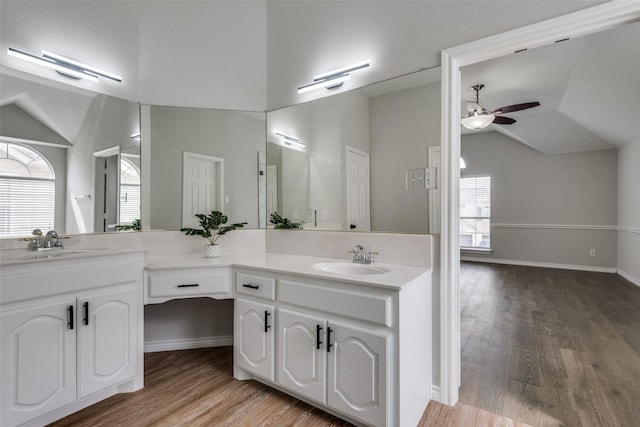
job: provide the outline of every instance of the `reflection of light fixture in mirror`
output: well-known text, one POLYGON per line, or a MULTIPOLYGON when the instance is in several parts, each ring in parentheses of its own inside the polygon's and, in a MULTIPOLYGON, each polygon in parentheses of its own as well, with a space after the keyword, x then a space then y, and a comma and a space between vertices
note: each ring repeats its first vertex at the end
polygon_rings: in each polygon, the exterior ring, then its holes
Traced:
POLYGON ((370 59, 362 62, 323 73, 313 76, 313 82, 309 84, 301 86, 297 89, 299 94, 305 93, 323 87, 330 89, 336 88, 342 85, 346 81, 350 80, 350 72, 362 69, 370 66, 370 59))
POLYGON ((490 125, 494 120, 495 116, 484 110, 475 110, 468 113, 467 116, 461 119, 461 123, 464 127, 468 129, 475 130, 481 129, 490 125))
POLYGON ((289 145, 294 144, 301 145, 299 146, 305 147, 305 143, 302 142, 298 137, 280 132, 276 130, 275 134, 280 136, 283 138, 283 142, 289 145))
POLYGON ((460 169, 465 169, 466 167, 466 163, 462 157, 460 157, 460 163, 459 161, 460 169))
POLYGON ((72 60, 48 51, 42 51, 42 56, 38 56, 31 54, 9 47, 8 52, 9 55, 53 69, 64 76, 76 79, 85 79, 96 82, 98 81, 98 77, 104 77, 119 82, 123 81, 121 77, 112 73, 107 72, 91 66, 72 60))

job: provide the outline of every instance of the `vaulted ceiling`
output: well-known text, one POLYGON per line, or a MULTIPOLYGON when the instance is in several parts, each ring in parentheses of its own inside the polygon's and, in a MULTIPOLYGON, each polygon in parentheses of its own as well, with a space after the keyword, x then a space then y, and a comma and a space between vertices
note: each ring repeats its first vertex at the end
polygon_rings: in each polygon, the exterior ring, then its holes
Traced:
MULTIPOLYGON (((575 39, 565 41, 468 66, 462 69, 463 106, 461 110, 466 112, 466 101, 474 99, 473 85, 481 83, 485 85, 480 94, 480 104, 489 110, 508 105, 539 100, 541 106, 506 115, 517 120, 514 125, 491 125, 482 131, 495 130, 546 154, 554 154, 619 147, 640 137, 640 121, 638 117, 640 106, 640 21, 614 29, 575 39)), ((463 128, 463 134, 479 131, 469 131, 463 128)))

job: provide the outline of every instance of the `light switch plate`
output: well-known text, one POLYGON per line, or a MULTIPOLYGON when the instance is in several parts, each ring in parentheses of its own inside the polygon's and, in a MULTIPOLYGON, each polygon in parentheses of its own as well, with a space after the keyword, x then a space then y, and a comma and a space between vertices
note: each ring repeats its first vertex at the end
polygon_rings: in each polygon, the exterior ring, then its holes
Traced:
POLYGON ((406 183, 405 190, 416 190, 425 189, 425 168, 419 168, 415 169, 407 169, 405 172, 406 179, 406 183))

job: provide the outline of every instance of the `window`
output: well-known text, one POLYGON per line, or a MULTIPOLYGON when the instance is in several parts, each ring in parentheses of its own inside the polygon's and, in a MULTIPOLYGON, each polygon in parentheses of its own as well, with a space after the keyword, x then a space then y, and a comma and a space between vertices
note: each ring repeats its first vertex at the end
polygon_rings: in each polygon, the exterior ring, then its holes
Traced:
POLYGON ((490 249, 491 190, 491 176, 475 176, 473 177, 461 177, 460 184, 460 247, 463 249, 490 249))
POLYGON ((55 193, 55 179, 53 169, 49 163, 41 154, 30 148, 19 144, 0 142, 0 237, 30 235, 33 229, 38 228, 45 230, 53 229, 54 225, 55 193))
POLYGON ((120 224, 132 224, 133 220, 140 219, 140 174, 138 169, 132 162, 125 158, 121 158, 120 171, 120 224))

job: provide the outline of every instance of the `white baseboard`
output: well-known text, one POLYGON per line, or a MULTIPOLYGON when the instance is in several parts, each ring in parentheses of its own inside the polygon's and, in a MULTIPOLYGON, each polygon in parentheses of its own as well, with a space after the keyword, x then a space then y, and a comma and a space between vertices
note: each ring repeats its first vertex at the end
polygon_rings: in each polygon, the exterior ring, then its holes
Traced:
POLYGON ((431 400, 434 400, 439 402, 441 401, 440 398, 441 398, 440 393, 440 387, 432 384, 431 396, 431 400))
POLYGON ((459 260, 464 261, 487 263, 491 263, 512 265, 536 267, 560 269, 574 270, 594 272, 615 273, 619 270, 615 268, 594 266, 574 265, 552 263, 529 261, 489 258, 473 257, 461 256, 459 260))
POLYGON ((144 353, 167 351, 191 349, 211 347, 232 346, 233 344, 233 335, 228 335, 226 336, 196 338, 192 338, 169 340, 146 342, 144 344, 144 353))
POLYGON ((639 287, 640 287, 640 278, 635 277, 623 271, 618 269, 616 273, 633 284, 639 287))

